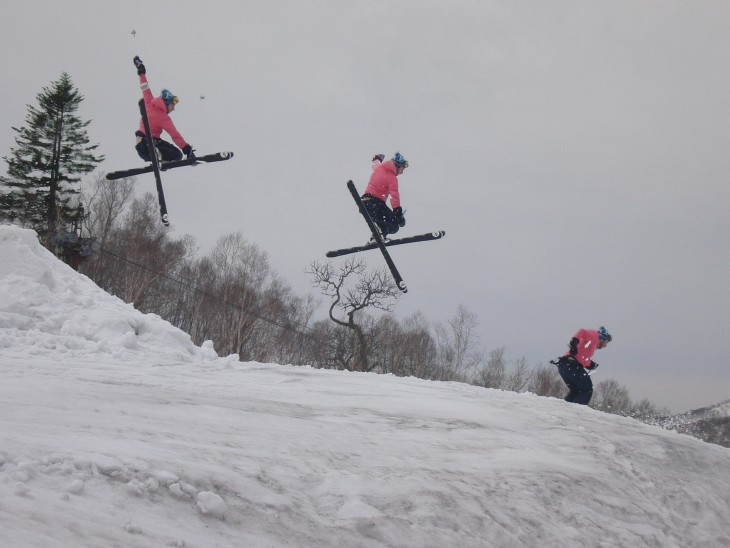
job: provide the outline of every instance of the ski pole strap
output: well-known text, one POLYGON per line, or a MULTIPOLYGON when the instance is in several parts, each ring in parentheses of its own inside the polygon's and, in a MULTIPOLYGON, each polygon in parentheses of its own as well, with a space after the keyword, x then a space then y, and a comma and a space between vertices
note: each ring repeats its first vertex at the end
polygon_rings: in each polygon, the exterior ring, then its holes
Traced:
POLYGON ((550 363, 557 366, 566 365, 575 365, 580 366, 580 363, 571 356, 562 356, 554 360, 550 360, 549 364, 550 363))

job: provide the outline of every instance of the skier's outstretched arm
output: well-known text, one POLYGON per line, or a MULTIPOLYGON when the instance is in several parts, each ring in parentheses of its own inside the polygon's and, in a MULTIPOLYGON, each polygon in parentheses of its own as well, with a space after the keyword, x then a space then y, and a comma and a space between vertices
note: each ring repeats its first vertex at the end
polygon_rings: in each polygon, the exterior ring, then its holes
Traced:
POLYGON ((149 85, 146 76, 146 68, 141 59, 136 55, 133 60, 134 64, 137 69, 137 72, 139 76, 140 85, 145 103, 145 105, 150 105, 153 98, 153 95, 149 88, 149 85))

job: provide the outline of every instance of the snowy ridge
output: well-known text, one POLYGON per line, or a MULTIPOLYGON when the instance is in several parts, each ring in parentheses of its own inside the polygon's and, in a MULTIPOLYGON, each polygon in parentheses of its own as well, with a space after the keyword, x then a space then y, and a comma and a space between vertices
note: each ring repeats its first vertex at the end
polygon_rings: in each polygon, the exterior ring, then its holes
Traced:
POLYGON ((730 400, 711 406, 697 409, 671 416, 656 418, 655 423, 663 427, 694 436, 699 439, 725 447, 730 449, 730 400))
POLYGON ((109 295, 38 247, 33 232, 0 226, 0 253, 7 259, 0 270, 0 529, 7 546, 102 547, 236 547, 475 547, 642 546, 697 547, 730 545, 730 450, 632 420, 551 399, 449 383, 238 361, 216 357, 210 344, 197 348, 188 337, 156 316, 142 314, 109 295))
POLYGON ((163 361, 184 362, 217 359, 211 343, 204 344, 202 348, 194 345, 188 335, 153 314, 143 314, 119 299, 103 291, 90 280, 74 271, 56 258, 39 243, 35 232, 11 226, 0 226, 0 246, 3 258, 0 267, 0 344, 4 353, 31 353, 35 356, 62 356, 77 357, 85 355, 109 354, 118 360, 135 360, 141 355, 163 361))
POLYGON ((712 406, 711 406, 694 410, 690 412, 690 420, 714 419, 718 419, 730 417, 730 400, 728 400, 712 406))

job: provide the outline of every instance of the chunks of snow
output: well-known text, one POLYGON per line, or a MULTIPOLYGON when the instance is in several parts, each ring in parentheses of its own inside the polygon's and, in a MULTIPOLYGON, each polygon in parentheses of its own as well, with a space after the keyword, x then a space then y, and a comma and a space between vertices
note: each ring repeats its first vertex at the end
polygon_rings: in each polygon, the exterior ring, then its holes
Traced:
POLYGON ((197 505, 202 513, 220 519, 224 519, 227 507, 223 499, 218 495, 212 492, 206 491, 201 491, 197 496, 197 505))

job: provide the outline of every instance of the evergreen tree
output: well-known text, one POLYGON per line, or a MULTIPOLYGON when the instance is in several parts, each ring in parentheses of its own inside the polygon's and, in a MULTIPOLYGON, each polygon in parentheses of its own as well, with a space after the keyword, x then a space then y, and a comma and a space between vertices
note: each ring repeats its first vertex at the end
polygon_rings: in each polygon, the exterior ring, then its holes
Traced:
POLYGON ((0 219, 17 223, 35 229, 48 248, 52 250, 54 238, 61 225, 76 220, 81 175, 92 171, 105 157, 93 154, 99 145, 91 145, 85 129, 91 121, 83 121, 75 114, 83 98, 73 84, 69 75, 64 72, 59 79, 37 95, 38 107, 29 105, 25 128, 12 128, 17 134, 15 140, 17 147, 12 149, 9 157, 2 157, 8 165, 8 177, 0 178, 0 219))

